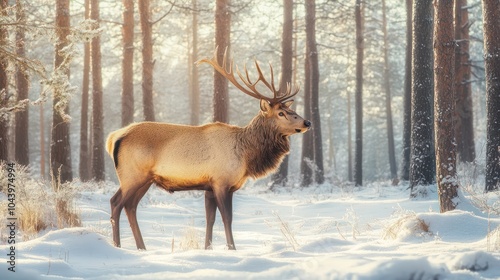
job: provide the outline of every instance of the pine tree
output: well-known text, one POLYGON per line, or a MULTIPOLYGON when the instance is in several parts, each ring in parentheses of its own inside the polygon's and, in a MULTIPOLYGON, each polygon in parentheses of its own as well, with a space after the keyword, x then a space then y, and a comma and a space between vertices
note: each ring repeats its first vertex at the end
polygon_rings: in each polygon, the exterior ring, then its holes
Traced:
POLYGON ((393 124, 391 103, 390 80, 390 76, 388 48, 389 48, 388 44, 387 24, 386 7, 385 0, 382 0, 382 18, 383 22, 382 29, 383 27, 384 46, 384 86, 386 94, 386 98, 385 102, 386 108, 386 122, 387 128, 388 150, 390 167, 391 177, 393 184, 396 184, 398 180, 397 169, 395 154, 394 134, 393 129, 393 124))
MULTIPOLYGON (((68 122, 64 120, 60 112, 56 109, 63 98, 64 93, 60 87, 54 87, 52 132, 50 156, 52 178, 57 179, 59 176, 62 183, 73 180, 71 157, 70 138, 69 131, 70 127, 68 122)), ((56 0, 56 26, 57 40, 55 48, 55 59, 54 68, 57 71, 63 71, 65 75, 69 77, 69 68, 65 69, 59 69, 64 62, 64 58, 62 51, 68 44, 68 37, 70 30, 70 11, 69 0, 56 0)), ((67 105, 64 110, 66 114, 70 111, 67 105)))
POLYGON ((412 84, 412 4, 412 0, 406 0, 406 39, 405 62, 404 94, 404 102, 403 106, 404 111, 403 130, 403 154, 401 175, 401 179, 406 181, 409 180, 410 166, 411 135, 411 104, 412 96, 411 98, 412 84))
POLYGON ((469 29, 470 25, 468 17, 468 9, 467 0, 455 0, 455 21, 454 25, 455 31, 455 41, 457 45, 455 49, 455 93, 456 97, 455 130, 458 159, 462 162, 474 162, 475 158, 475 147, 473 121, 473 109, 471 89, 471 71, 469 51, 469 29))
POLYGON ((455 91, 454 69, 455 57, 455 47, 453 21, 453 0, 441 0, 435 2, 434 47, 434 84, 435 88, 434 105, 435 118, 434 122, 435 132, 436 158, 436 178, 441 212, 451 211, 455 209, 457 204, 456 199, 458 195, 458 184, 456 181, 456 149, 454 133, 455 91))
MULTIPOLYGON (((90 43, 85 41, 84 47, 82 91, 80 133, 79 177, 81 181, 87 181, 91 179, 91 167, 89 155, 88 122, 89 124, 88 117, 89 101, 90 65, 91 61, 90 52, 90 43)), ((90 0, 85 0, 84 4, 85 6, 85 17, 86 19, 90 18, 90 0)))
MULTIPOLYGON (((310 186, 314 180, 314 176, 313 169, 311 165, 314 159, 314 151, 313 147, 314 143, 313 138, 313 134, 309 132, 304 134, 302 140, 301 168, 301 173, 302 177, 301 186, 310 186)), ((304 119, 310 120, 312 115, 311 108, 311 79, 309 63, 310 56, 306 55, 304 65, 304 73, 305 77, 304 86, 304 119)), ((306 53, 310 53, 308 43, 306 46, 306 53)))
POLYGON ((134 118, 134 84, 133 75, 134 39, 134 0, 123 0, 123 23, 122 27, 123 45, 122 72, 122 93, 121 97, 122 109, 122 126, 125 126, 133 122, 134 118))
POLYGON ((322 144, 321 121, 319 107, 319 69, 318 54, 316 38, 316 27, 315 23, 316 19, 316 5, 315 0, 306 0, 306 41, 309 46, 309 52, 305 55, 308 55, 310 59, 308 60, 310 69, 311 81, 310 79, 311 97, 311 120, 314 125, 311 132, 313 136, 314 160, 315 169, 314 170, 314 176, 317 183, 321 185, 324 181, 324 174, 323 153, 322 144))
POLYGON ((487 132, 486 155, 486 171, 485 178, 486 184, 485 188, 487 192, 499 189, 500 183, 500 90, 500 6, 500 2, 496 0, 482 0, 484 43, 485 71, 486 77, 487 113, 487 132))
POLYGON ((199 81, 198 68, 194 64, 198 59, 198 4, 197 0, 192 0, 192 43, 190 55, 190 68, 191 72, 190 79, 190 90, 191 120, 191 125, 198 125, 200 121, 200 92, 199 81))
POLYGON ((153 97, 153 70, 154 66, 153 55, 152 27, 150 5, 150 0, 141 0, 139 3, 139 10, 142 34, 142 79, 143 101, 144 121, 155 121, 155 115, 153 97))
MULTIPOLYGON (((292 74, 293 70, 292 66, 293 58, 293 0, 283 0, 283 25, 281 47, 282 52, 281 59, 281 72, 280 89, 286 89, 287 82, 288 83, 292 84, 292 74)), ((273 186, 283 185, 287 183, 288 169, 288 156, 286 156, 280 166, 278 170, 272 177, 273 186)))
POLYGON ((419 196, 417 186, 430 184, 434 181, 435 169, 435 162, 433 134, 433 57, 432 41, 433 23, 432 13, 432 0, 425 0, 421 1, 414 1, 413 6, 413 31, 412 66, 412 89, 411 142, 410 173, 411 197, 419 196))
MULTIPOLYGON (((103 106, 102 99, 103 97, 101 63, 100 36, 96 36, 92 40, 91 46, 92 56, 92 115, 92 178, 98 181, 105 181, 104 162, 104 148, 103 113, 103 106)), ((100 14, 99 7, 99 0, 91 0, 91 18, 99 23, 100 14)))
POLYGON ((363 56, 364 52, 363 23, 362 7, 361 0, 356 0, 355 10, 356 28, 356 47, 357 51, 356 68, 356 78, 355 101, 355 143, 354 176, 355 186, 361 186, 363 177, 362 174, 363 146, 363 131, 362 127, 363 107, 362 99, 363 85, 363 56))
MULTIPOLYGON (((15 131, 15 158, 18 163, 25 165, 29 165, 29 138, 28 134, 29 122, 29 112, 27 108, 23 110, 16 112, 15 119, 16 124, 15 131)), ((17 98, 18 102, 28 98, 29 86, 28 74, 22 65, 17 65, 16 76, 16 86, 18 95, 17 98)), ((18 26, 16 29, 16 54, 23 59, 25 56, 25 36, 24 27, 18 26)), ((25 15, 23 1, 17 0, 16 3, 16 15, 17 21, 21 23, 25 22, 25 15)))
MULTIPOLYGON (((230 28, 231 16, 229 0, 216 0, 215 19, 215 40, 218 50, 216 59, 221 63, 223 59, 224 52, 230 53, 230 28)), ((213 108, 213 121, 225 122, 225 123, 229 122, 229 114, 228 109, 229 105, 228 88, 228 81, 220 74, 216 71, 214 71, 214 85, 213 108)))

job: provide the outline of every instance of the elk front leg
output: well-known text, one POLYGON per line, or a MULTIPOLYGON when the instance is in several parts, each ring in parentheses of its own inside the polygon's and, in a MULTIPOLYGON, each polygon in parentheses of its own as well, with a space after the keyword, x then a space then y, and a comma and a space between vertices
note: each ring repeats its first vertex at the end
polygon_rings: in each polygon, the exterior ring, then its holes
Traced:
POLYGON ((217 206, 215 198, 213 191, 205 191, 205 199, 206 221, 206 232, 205 245, 205 249, 212 249, 212 238, 214 222, 215 222, 216 212, 217 206))
POLYGON ((227 244, 229 250, 236 250, 232 233, 232 202, 233 192, 227 190, 216 193, 216 202, 220 212, 224 225, 227 244))

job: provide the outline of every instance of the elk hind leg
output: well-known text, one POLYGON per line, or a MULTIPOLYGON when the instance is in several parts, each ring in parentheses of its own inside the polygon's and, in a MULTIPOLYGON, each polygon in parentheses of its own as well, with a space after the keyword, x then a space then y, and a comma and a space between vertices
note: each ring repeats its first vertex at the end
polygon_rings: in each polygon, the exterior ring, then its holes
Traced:
POLYGON ((136 212, 138 204, 142 198, 151 186, 151 182, 148 182, 131 194, 127 200, 124 205, 127 216, 134 238, 136 242, 137 249, 142 250, 146 250, 146 248, 142 236, 137 220, 136 212))
POLYGON ((205 249, 212 249, 212 241, 213 227, 215 222, 217 206, 215 196, 213 191, 205 191, 205 199, 206 221, 206 230, 205 245, 205 249))
POLYGON ((113 240, 114 246, 119 247, 121 247, 120 238, 120 234, 119 223, 121 212, 124 206, 123 200, 123 196, 121 188, 120 188, 110 200, 111 210, 111 217, 110 219, 112 227, 113 235, 113 240))

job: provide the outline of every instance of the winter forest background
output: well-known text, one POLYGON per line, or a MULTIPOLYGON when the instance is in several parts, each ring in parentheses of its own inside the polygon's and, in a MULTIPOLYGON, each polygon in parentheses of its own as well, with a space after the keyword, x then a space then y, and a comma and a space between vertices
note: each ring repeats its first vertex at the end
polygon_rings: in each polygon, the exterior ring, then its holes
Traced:
MULTIPOLYGON (((122 95, 125 87, 133 91, 133 107, 128 110, 134 121, 142 121, 153 116, 156 121, 185 124, 203 124, 214 120, 214 101, 213 69, 204 65, 197 66, 193 63, 200 58, 211 57, 217 44, 214 17, 218 5, 226 6, 230 21, 225 22, 230 40, 229 54, 241 69, 246 63, 254 75, 253 58, 257 59, 264 65, 271 61, 276 73, 280 73, 284 6, 282 1, 159 1, 155 0, 131 1, 43 1, 2 1, 0 58, 3 62, 7 87, 2 93, 2 160, 28 163, 32 177, 49 179, 51 148, 54 144, 53 127, 68 129, 71 164, 63 168, 72 173, 72 178, 116 180, 112 161, 103 149, 105 138, 109 132, 122 127, 122 95), (65 29, 68 42, 58 45, 61 35, 55 27, 58 21, 56 13, 59 9, 66 13, 64 4, 69 6, 71 29, 65 29), (20 122, 22 109, 16 108, 18 101, 27 98, 33 101, 40 101, 25 107, 30 119, 24 124, 20 122), (28 97, 19 97, 22 75, 27 75, 28 97), (123 63, 132 63, 132 79, 123 80, 123 63), (148 83, 152 83, 152 109, 142 102, 148 90, 148 83), (126 47, 123 42, 132 23, 133 45, 126 47), (27 136, 16 140, 17 131, 23 126, 27 130, 27 136), (59 111, 53 108, 52 96, 63 103, 59 111), (63 44, 68 46, 58 53, 59 61, 54 62, 55 53, 63 44), (53 117, 69 120, 62 125, 52 121, 53 117), (99 120, 99 102, 102 102, 102 126, 99 120), (19 161, 23 149, 29 161, 19 161), (65 101, 69 101, 66 116, 60 113, 64 110, 65 101), (105 173, 91 172, 93 164, 105 173), (123 5, 131 5, 127 24, 127 12, 123 5), (64 65, 63 69, 54 69, 54 63, 64 65), (94 15, 87 14, 91 3, 94 15), (87 102, 81 94, 87 90, 87 102), (92 16, 96 21, 83 21, 92 16), (81 121, 85 110, 88 115, 81 121), (124 56, 132 60, 123 62, 124 56), (25 71, 20 77, 17 71, 25 71), (69 80, 63 78, 69 72, 69 80)), ((410 162, 403 162, 405 126, 405 101, 411 94, 405 87, 407 33, 407 15, 412 7, 428 9, 419 15, 432 26, 433 12, 431 1, 386 1, 316 1, 296 2, 284 1, 293 12, 291 61, 293 66, 292 81, 302 85, 302 89, 295 99, 296 112, 312 120, 321 138, 314 131, 303 136, 293 136, 288 175, 289 181, 308 186, 315 179, 321 184, 321 176, 333 183, 354 182, 358 185, 372 181, 409 179, 410 162), (319 71, 317 91, 308 93, 305 70, 310 52, 308 46, 316 46, 319 71), (361 150, 356 149, 356 110, 362 113, 362 157, 357 157, 361 150), (321 173, 304 184, 303 175, 312 171, 321 173), (308 29, 307 16, 313 16, 314 29, 308 29), (390 112, 393 132, 388 134, 388 112, 390 112), (355 99, 362 91, 362 110, 355 99), (304 145, 306 138, 315 138, 318 142, 304 145), (317 149, 320 142, 321 157, 311 149, 317 149), (305 8, 312 3, 315 14, 305 8), (362 181, 352 177, 362 172, 362 181), (319 113, 320 125, 312 118, 319 113), (391 152, 395 161, 391 170, 391 152), (359 49, 363 55, 359 61, 359 49), (392 150, 389 141, 394 141, 392 150)), ((456 107, 469 106, 461 110, 472 123, 459 134, 472 137, 472 144, 458 145, 457 160, 469 162, 459 167, 474 166, 475 175, 484 175, 486 163, 487 115, 482 6, 479 0, 455 1, 466 15, 460 24, 461 33, 468 33, 468 38, 455 39, 458 47, 467 42, 466 59, 457 65, 468 65, 469 77, 455 84, 470 86, 469 98, 450 97, 458 101, 456 107), (464 157, 464 150, 472 146, 472 156, 464 157)), ((245 126, 258 111, 258 103, 229 85, 228 123, 245 126)), ((432 83, 424 98, 432 103, 433 88, 432 83)), ((432 51, 426 55, 432 59, 432 51)))
POLYGON ((137 0, 0 0, 0 210, 0 250, 5 268, 0 268, 0 279, 291 279, 498 279, 500 271, 500 7, 499 0, 300 0, 137 0), (238 251, 228 250, 222 219, 216 219, 213 231, 213 250, 202 250, 207 217, 203 211, 204 193, 192 190, 168 195, 161 188, 151 188, 141 201, 137 214, 148 250, 139 250, 126 216, 112 221, 121 228, 122 247, 115 247, 109 200, 119 188, 113 162, 104 149, 107 134, 132 122, 151 121, 196 125, 218 121, 245 127, 259 111, 259 102, 235 88, 206 64, 196 65, 196 61, 214 56, 221 62, 225 50, 241 70, 246 64, 252 80, 257 76, 253 60, 258 60, 267 79, 271 77, 267 62, 273 65, 276 81, 282 88, 287 81, 301 86, 292 109, 314 124, 309 132, 291 136, 291 153, 275 174, 253 182, 234 194, 234 231, 238 251))

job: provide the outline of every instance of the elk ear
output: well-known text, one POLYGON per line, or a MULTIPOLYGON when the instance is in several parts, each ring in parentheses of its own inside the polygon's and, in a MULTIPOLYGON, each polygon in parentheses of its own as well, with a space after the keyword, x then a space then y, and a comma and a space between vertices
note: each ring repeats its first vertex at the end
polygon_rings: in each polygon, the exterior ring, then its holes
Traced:
POLYGON ((267 100, 261 99, 260 101, 260 105, 261 111, 265 112, 269 112, 271 110, 271 106, 269 102, 267 100))
POLYGON ((294 101, 295 100, 290 100, 283 103, 283 104, 286 108, 290 108, 294 101))

